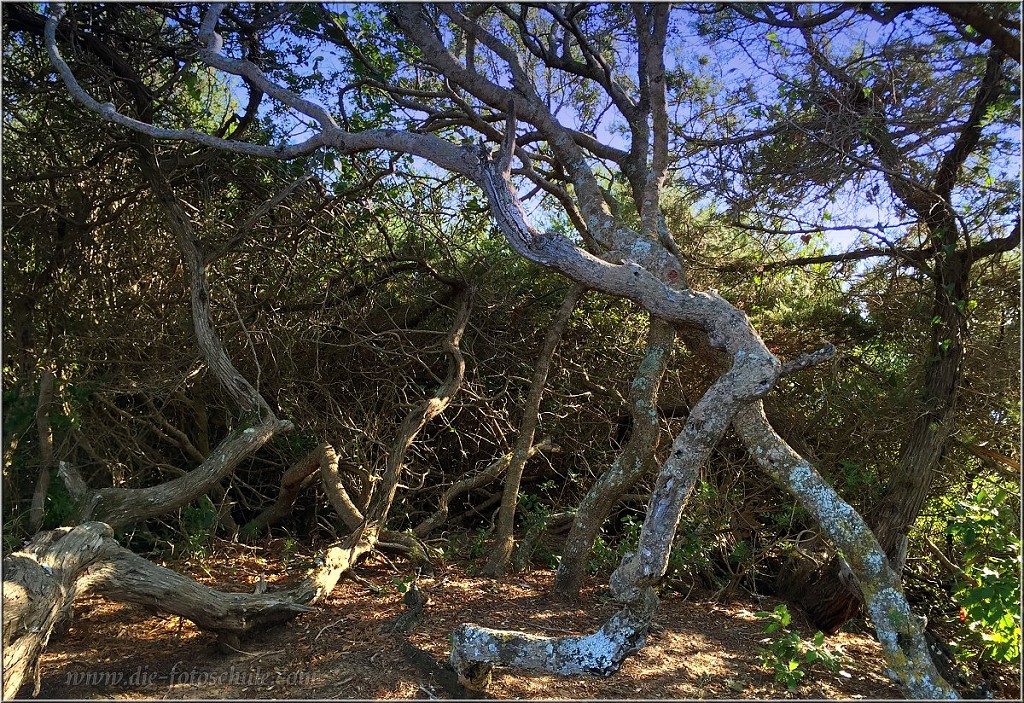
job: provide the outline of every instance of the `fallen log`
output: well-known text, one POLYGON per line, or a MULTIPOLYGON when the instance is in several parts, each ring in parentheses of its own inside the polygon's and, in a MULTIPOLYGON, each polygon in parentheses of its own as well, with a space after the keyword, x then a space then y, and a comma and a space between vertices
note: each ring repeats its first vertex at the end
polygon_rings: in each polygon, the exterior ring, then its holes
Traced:
POLYGON ((63 528, 40 534, 18 551, 4 559, 3 606, 3 696, 8 699, 17 694, 29 673, 34 672, 35 681, 34 694, 39 691, 39 658, 56 626, 70 617, 74 598, 89 592, 98 593, 112 600, 143 605, 158 611, 183 617, 193 622, 201 629, 216 634, 223 646, 238 647, 240 636, 271 625, 283 622, 312 609, 300 602, 293 591, 255 594, 217 591, 180 574, 152 563, 117 544, 109 524, 89 522, 73 528, 63 528))
POLYGON ((100 556, 111 528, 95 523, 90 523, 75 530, 58 530, 40 534, 26 545, 24 550, 12 553, 3 560, 3 697, 8 700, 18 692, 30 672, 34 673, 35 683, 34 693, 38 693, 39 685, 38 659, 55 627, 69 616, 71 604, 78 592, 78 585, 84 570, 100 556))

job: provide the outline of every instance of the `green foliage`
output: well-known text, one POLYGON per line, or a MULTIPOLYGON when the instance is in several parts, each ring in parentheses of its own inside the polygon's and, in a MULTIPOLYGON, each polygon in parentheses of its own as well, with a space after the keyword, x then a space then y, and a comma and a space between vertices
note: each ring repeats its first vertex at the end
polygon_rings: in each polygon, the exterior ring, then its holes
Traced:
POLYGON ((1010 494, 1001 488, 991 492, 981 488, 973 499, 958 502, 955 516, 948 524, 947 530, 963 547, 963 577, 959 582, 954 596, 961 606, 961 617, 971 634, 959 647, 970 652, 979 650, 982 656, 996 661, 1011 662, 1018 660, 1021 652, 1021 578, 1021 540, 1016 530, 1018 511, 1009 503, 1010 494))
POLYGON ((470 536, 467 553, 468 558, 472 560, 479 559, 485 556, 488 552, 488 542, 490 534, 489 530, 481 527, 476 529, 470 536))
POLYGON ((611 546, 602 535, 598 535, 596 538, 587 561, 587 569, 588 573, 595 574, 614 567, 617 562, 618 556, 618 551, 611 546))
MULTIPOLYGON (((550 522, 552 514, 550 497, 527 493, 519 497, 519 506, 524 534, 514 557, 514 562, 517 569, 523 569, 534 559, 550 568, 558 568, 558 557, 542 543, 541 538, 550 522)), ((554 486, 554 481, 547 481, 537 487, 546 495, 554 486)))
POLYGON ((594 573, 612 570, 618 565, 627 552, 635 551, 638 545, 642 522, 632 515, 627 515, 621 519, 621 536, 613 545, 603 536, 599 535, 596 539, 587 563, 587 572, 594 573))
POLYGON ((185 542, 184 549, 186 554, 197 557, 206 556, 218 522, 218 512, 216 507, 208 496, 204 495, 196 502, 183 508, 181 512, 181 526, 185 536, 185 542))
POLYGON ((818 665, 830 671, 839 671, 841 663, 841 656, 837 650, 825 643, 823 632, 817 631, 811 640, 803 639, 800 634, 790 629, 791 617, 786 604, 779 604, 772 612, 758 611, 755 616, 766 621, 763 629, 764 633, 774 636, 761 641, 767 646, 757 648, 762 665, 773 671, 775 680, 783 684, 791 691, 795 690, 806 675, 805 665, 810 666, 818 665))

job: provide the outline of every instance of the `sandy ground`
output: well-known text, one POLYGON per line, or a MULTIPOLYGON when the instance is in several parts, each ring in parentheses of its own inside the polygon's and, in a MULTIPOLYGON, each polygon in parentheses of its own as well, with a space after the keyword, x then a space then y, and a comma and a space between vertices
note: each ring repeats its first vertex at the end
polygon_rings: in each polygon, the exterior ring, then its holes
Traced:
MULTIPOLYGON (((394 625, 403 608, 396 581, 404 576, 388 560, 373 557, 356 570, 363 583, 344 578, 322 608, 242 642, 241 651, 221 652, 212 635, 202 633, 187 621, 89 595, 76 603, 74 623, 66 634, 53 640, 42 660, 40 698, 73 699, 223 699, 227 698, 306 699, 427 699, 452 697, 437 672, 448 653, 448 633, 463 621, 550 635, 576 634, 595 630, 617 608, 598 579, 590 579, 579 604, 569 605, 548 596, 554 572, 539 570, 497 581, 473 575, 452 564, 418 583, 432 597, 423 618, 409 635, 396 632, 394 625), (410 644, 434 658, 433 668, 410 656, 410 644)), ((760 665, 757 649, 766 636, 754 612, 771 609, 778 601, 718 603, 707 593, 693 591, 687 595, 664 593, 648 645, 611 677, 562 677, 497 667, 486 696, 502 699, 902 699, 900 691, 884 676, 880 648, 867 632, 845 632, 829 639, 844 655, 840 673, 812 666, 797 691, 789 691, 760 665)), ((262 572, 271 588, 301 579, 301 565, 289 569, 266 549, 233 545, 209 558, 164 564, 223 590, 250 591, 262 572)), ((814 633, 795 619, 794 623, 806 638, 814 633)), ((1020 692, 1010 684, 1008 698, 1020 692)), ((21 695, 31 694, 28 684, 21 695)))

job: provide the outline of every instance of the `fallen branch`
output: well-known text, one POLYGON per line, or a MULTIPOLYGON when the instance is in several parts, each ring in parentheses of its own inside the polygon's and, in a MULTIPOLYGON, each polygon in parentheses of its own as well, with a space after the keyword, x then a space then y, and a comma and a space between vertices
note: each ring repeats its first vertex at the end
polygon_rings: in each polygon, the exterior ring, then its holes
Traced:
POLYGON ((70 616, 72 604, 76 597, 87 592, 94 592, 116 601, 134 603, 191 620, 201 629, 216 634, 222 645, 237 649, 240 636, 261 628, 286 621, 312 609, 298 602, 291 591, 258 594, 230 593, 214 590, 178 573, 156 565, 126 549, 115 541, 110 526, 99 522, 88 522, 73 528, 62 528, 41 534, 3 561, 4 579, 3 588, 4 698, 11 698, 20 690, 28 673, 34 670, 36 674, 35 694, 39 688, 39 658, 56 626, 70 616))
POLYGON ((643 648, 658 601, 653 589, 648 588, 639 599, 616 613, 595 633, 583 636, 545 637, 514 631, 496 630, 471 624, 460 625, 452 634, 451 665, 460 675, 460 684, 481 691, 489 682, 491 665, 500 664, 550 672, 561 675, 588 674, 608 676, 616 672, 625 658, 643 648))

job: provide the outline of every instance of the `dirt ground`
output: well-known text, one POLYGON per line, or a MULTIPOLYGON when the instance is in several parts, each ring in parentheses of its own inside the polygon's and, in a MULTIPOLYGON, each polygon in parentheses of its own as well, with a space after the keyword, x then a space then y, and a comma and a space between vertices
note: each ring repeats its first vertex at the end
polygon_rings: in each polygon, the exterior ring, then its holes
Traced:
MULTIPOLYGON (((395 620, 403 611, 398 583, 404 575, 384 557, 373 557, 356 570, 362 582, 344 578, 322 608, 243 641, 240 651, 221 652, 213 636, 201 632, 190 622, 88 595, 76 603, 74 621, 67 633, 53 639, 42 660, 40 698, 49 699, 253 699, 416 699, 451 698, 438 667, 408 644, 433 656, 438 664, 447 657, 448 635, 458 623, 468 622, 558 636, 593 631, 617 608, 598 579, 590 580, 578 605, 567 605, 548 597, 554 573, 540 570, 494 582, 450 564, 417 583, 431 595, 423 620, 408 635, 395 631, 395 620)), ((772 609, 777 601, 719 603, 708 594, 694 591, 687 595, 664 593, 649 643, 612 677, 561 677, 496 667, 487 696, 500 699, 902 699, 899 689, 886 678, 878 644, 867 633, 842 633, 830 639, 844 654, 840 673, 811 667, 798 690, 790 692, 759 664, 757 648, 765 637, 755 611, 772 609)), ((290 568, 269 548, 229 545, 210 557, 164 564, 221 590, 251 590, 262 573, 271 588, 296 582, 305 571, 301 559, 291 554, 290 568)), ((1020 691, 1015 682, 1006 682, 996 696, 1014 698, 1020 691)), ((814 633, 794 616, 794 623, 806 638, 814 633)), ((31 695, 30 683, 20 695, 31 695)))

